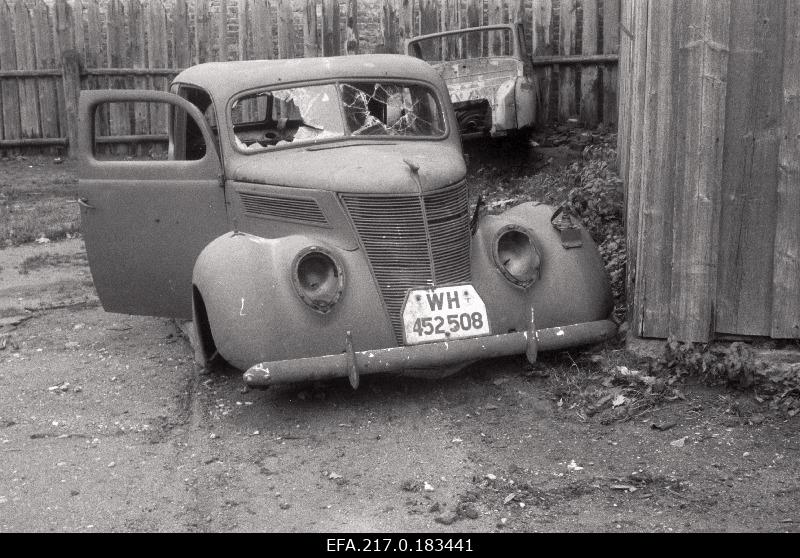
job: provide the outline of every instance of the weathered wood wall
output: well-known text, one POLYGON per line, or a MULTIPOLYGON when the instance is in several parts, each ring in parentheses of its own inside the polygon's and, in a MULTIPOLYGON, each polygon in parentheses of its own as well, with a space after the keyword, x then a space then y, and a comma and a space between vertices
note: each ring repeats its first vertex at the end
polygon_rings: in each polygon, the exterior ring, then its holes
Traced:
POLYGON ((632 329, 639 336, 704 342, 722 335, 800 338, 800 3, 796 0, 623 0, 622 19, 619 150, 621 174, 627 185, 628 291, 632 329))
MULTIPOLYGON (((353 52, 403 52, 405 40, 418 34, 493 23, 520 22, 525 25, 528 48, 538 57, 562 54, 615 54, 618 49, 618 0, 68 0, 0 0, 0 151, 18 152, 20 148, 67 145, 74 134, 67 117, 75 109, 65 104, 76 97, 76 91, 64 92, 65 84, 84 88, 166 88, 172 76, 189 65, 207 61, 346 54, 347 22, 354 21, 353 35, 361 39, 353 52), (68 50, 78 52, 79 75, 66 75, 63 57, 68 50)), ((547 61, 536 69, 540 88, 539 123, 581 117, 588 125, 617 123, 615 62, 554 64, 547 61)), ((165 112, 138 107, 132 116, 123 106, 112 107, 100 122, 100 132, 114 136, 165 133, 165 112)))

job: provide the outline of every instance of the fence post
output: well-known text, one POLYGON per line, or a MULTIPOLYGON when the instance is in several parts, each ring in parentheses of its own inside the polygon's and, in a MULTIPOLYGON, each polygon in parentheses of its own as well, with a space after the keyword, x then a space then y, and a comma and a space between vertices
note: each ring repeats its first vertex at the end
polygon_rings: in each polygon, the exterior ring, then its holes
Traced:
POLYGON ((396 44, 397 46, 396 17, 395 6, 393 0, 383 0, 383 5, 381 13, 381 28, 384 48, 383 52, 388 53, 397 53, 396 44))
POLYGON ((336 56, 340 54, 339 12, 339 7, 338 0, 323 0, 322 9, 322 32, 323 56, 336 56))
POLYGON ((401 7, 399 17, 399 31, 401 43, 401 53, 405 54, 407 49, 406 44, 414 35, 413 25, 414 21, 414 0, 401 0, 401 7))
POLYGON ((347 30, 345 37, 345 54, 360 54, 360 38, 358 22, 358 0, 347 0, 346 19, 346 25, 345 29, 347 30), (349 43, 351 40, 355 42, 354 46, 349 43), (352 40, 350 37, 350 29, 352 29, 352 40))
MULTIPOLYGON (((559 19, 559 55, 573 55, 577 53, 577 0, 561 0, 560 4, 559 19)), ((575 69, 569 65, 561 65, 558 70, 559 76, 558 116, 560 120, 565 121, 578 115, 577 110, 575 94, 577 80, 575 69)))
MULTIPOLYGON (((599 74, 597 65, 583 65, 581 71, 580 118, 584 125, 591 127, 597 126, 598 121, 599 74)), ((597 53, 598 27, 598 5, 597 0, 583 0, 582 54, 592 55, 597 53)))
MULTIPOLYGON (((532 9, 532 41, 533 57, 550 55, 554 54, 550 31, 552 14, 552 0, 533 0, 532 9)), ((552 73, 552 67, 535 68, 535 75, 539 91, 538 93, 536 121, 537 125, 544 125, 549 121, 550 109, 550 96, 552 73)))
MULTIPOLYGON (((603 4, 603 54, 618 54, 620 41, 620 11, 621 7, 620 0, 605 0, 603 4)), ((621 65, 621 56, 619 66, 609 65, 603 66, 603 123, 608 126, 612 126, 618 123, 617 103, 619 69, 621 65)))
POLYGON ((295 58, 294 45, 294 31, 292 5, 290 0, 278 0, 277 8, 278 14, 278 48, 279 58, 295 58))
POLYGON ((316 13, 317 0, 305 0, 305 9, 303 26, 304 42, 304 57, 315 57, 319 55, 319 47, 317 29, 317 11, 316 13))
POLYGON ((73 158, 77 156, 78 138, 78 103, 80 91, 80 77, 82 69, 82 63, 81 56, 75 49, 69 49, 64 52, 62 56, 62 77, 64 93, 67 128, 67 138, 68 142, 69 156, 73 158))

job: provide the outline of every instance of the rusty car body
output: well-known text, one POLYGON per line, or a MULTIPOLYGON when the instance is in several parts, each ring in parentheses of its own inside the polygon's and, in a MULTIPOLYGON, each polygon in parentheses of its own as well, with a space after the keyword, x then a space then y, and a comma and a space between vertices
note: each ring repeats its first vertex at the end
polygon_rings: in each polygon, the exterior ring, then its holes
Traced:
POLYGON ((79 192, 84 236, 95 287, 106 311, 192 319, 196 362, 206 366, 218 357, 243 370, 245 383, 253 386, 347 376, 355 388, 361 374, 454 369, 479 359, 524 353, 533 361, 538 351, 601 341, 617 331, 609 319, 611 300, 607 276, 595 245, 584 229, 574 230, 569 249, 552 223, 553 208, 526 202, 496 216, 471 215, 457 121, 442 78, 425 62, 399 54, 328 58, 212 63, 195 66, 177 75, 169 92, 109 90, 81 92, 79 192), (98 152, 97 107, 114 102, 160 102, 170 106, 169 149, 167 160, 106 160, 98 152))
POLYGON ((522 24, 502 24, 447 31, 419 36, 407 41, 407 54, 427 61, 438 71, 447 84, 462 134, 465 138, 486 136, 499 137, 511 135, 524 135, 534 123, 537 91, 531 61, 526 52, 522 24))

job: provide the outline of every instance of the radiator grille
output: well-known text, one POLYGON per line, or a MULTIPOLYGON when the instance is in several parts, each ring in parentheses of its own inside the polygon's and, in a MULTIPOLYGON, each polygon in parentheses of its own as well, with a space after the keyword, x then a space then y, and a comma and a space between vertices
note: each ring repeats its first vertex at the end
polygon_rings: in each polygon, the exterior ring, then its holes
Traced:
POLYGON ((239 196, 245 213, 253 215, 259 215, 283 220, 287 220, 318 225, 328 225, 328 221, 315 200, 306 198, 286 198, 246 192, 240 192, 239 196))
POLYGON ((341 198, 354 224, 371 265, 385 304, 389 312, 394 332, 399 344, 403 341, 402 307, 407 289, 434 286, 434 277, 436 286, 470 281, 470 236, 467 187, 463 184, 423 195, 425 213, 419 195, 366 196, 342 194, 341 198), (427 216, 430 238, 427 238, 423 214, 427 216))

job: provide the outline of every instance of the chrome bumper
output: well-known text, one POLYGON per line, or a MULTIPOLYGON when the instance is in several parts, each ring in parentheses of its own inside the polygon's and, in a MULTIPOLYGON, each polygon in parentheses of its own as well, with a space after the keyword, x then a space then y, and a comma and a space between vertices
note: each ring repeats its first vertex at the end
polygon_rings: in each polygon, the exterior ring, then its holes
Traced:
POLYGON ((530 327, 527 331, 457 340, 361 351, 353 351, 351 336, 347 332, 345 352, 331 355, 260 363, 249 368, 244 374, 244 380, 248 386, 260 387, 293 382, 323 380, 348 376, 352 386, 357 389, 360 375, 411 369, 443 367, 463 362, 525 353, 529 362, 535 362, 539 350, 547 351, 600 342, 613 337, 617 332, 617 326, 610 319, 536 330, 532 316, 530 327))

